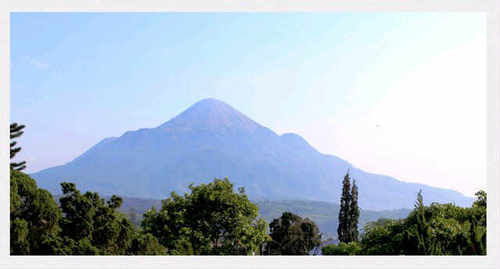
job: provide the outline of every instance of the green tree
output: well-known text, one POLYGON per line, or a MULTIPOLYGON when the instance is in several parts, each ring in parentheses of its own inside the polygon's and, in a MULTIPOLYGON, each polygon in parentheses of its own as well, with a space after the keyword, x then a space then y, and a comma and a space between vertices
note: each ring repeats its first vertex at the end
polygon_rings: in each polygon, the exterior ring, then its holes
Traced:
POLYGON ((158 240, 150 233, 137 233, 132 240, 131 245, 126 254, 133 255, 166 255, 166 248, 160 244, 158 240))
POLYGON ((318 227, 313 221, 308 218, 304 219, 290 212, 284 212, 281 217, 273 220, 270 225, 270 235, 272 240, 268 243, 266 253, 270 255, 308 255, 310 251, 317 247, 321 244, 321 236, 318 227))
POLYGON ((352 200, 350 183, 349 170, 345 176, 343 182, 343 186, 342 193, 340 201, 340 205, 338 227, 337 231, 338 233, 338 237, 339 241, 347 243, 352 241, 351 227, 351 202, 352 200))
POLYGON ((258 207, 250 202, 242 188, 237 192, 233 192, 233 185, 226 179, 215 179, 210 183, 197 186, 189 185, 190 192, 182 196, 172 193, 170 198, 163 201, 161 209, 158 211, 154 208, 145 213, 141 226, 144 231, 152 234, 158 238, 161 244, 167 248, 167 253, 177 255, 201 254, 206 255, 245 255, 258 253, 262 246, 268 239, 265 228, 264 221, 258 218, 258 207))
POLYGON ((402 234, 400 233, 403 227, 400 220, 384 219, 380 219, 376 221, 367 223, 364 227, 364 233, 361 237, 361 242, 360 242, 362 249, 361 253, 368 255, 392 255, 405 254, 400 252, 401 248, 402 234))
POLYGON ((187 201, 182 197, 174 193, 172 193, 170 198, 162 201, 162 207, 158 212, 155 207, 154 207, 144 213, 141 225, 144 232, 150 233, 156 237, 162 245, 166 247, 167 253, 171 255, 194 255, 193 248, 190 239, 192 232, 185 220, 185 212, 187 205, 187 201))
POLYGON ((419 191, 417 195, 417 200, 415 204, 415 217, 417 223, 413 224, 414 230, 414 235, 416 239, 417 253, 420 254, 427 254, 430 250, 430 244, 431 232, 430 227, 426 220, 425 207, 423 201, 422 191, 419 191))
POLYGON ((353 183, 351 191, 351 201, 349 217, 350 223, 350 231, 349 229, 350 235, 350 240, 353 241, 357 242, 359 233, 358 231, 358 227, 360 212, 358 204, 358 188, 354 180, 353 179, 353 183))
POLYGON ((362 254, 376 255, 486 255, 486 192, 480 192, 476 193, 477 198, 472 207, 464 208, 449 204, 443 204, 433 203, 428 206, 424 206, 422 192, 418 193, 414 210, 403 220, 383 220, 365 225, 364 233, 361 237, 362 254))
MULTIPOLYGON (((18 125, 17 123, 14 123, 10 124, 10 141, 11 139, 10 146, 10 159, 14 158, 17 153, 20 152, 21 148, 19 147, 15 147, 17 143, 16 141, 11 141, 14 139, 20 137, 23 133, 22 129, 26 128, 25 127, 24 125, 18 125)), ((18 171, 22 170, 26 168, 26 163, 27 162, 23 161, 18 163, 14 162, 13 161, 10 165, 11 168, 18 171)))
POLYGON ((473 253, 482 255, 486 255, 486 230, 487 195, 485 191, 481 190, 475 193, 476 199, 472 206, 469 210, 469 214, 467 214, 468 221, 471 225, 471 233, 469 239, 471 243, 471 247, 468 251, 473 253))
POLYGON ((361 249, 360 245, 356 242, 351 242, 347 243, 341 242, 337 245, 328 245, 322 248, 322 255, 358 255, 361 253, 361 249))
POLYGON ((485 191, 481 190, 475 193, 476 199, 473 204, 473 207, 478 208, 486 209, 487 205, 487 195, 485 191))
POLYGON ((52 254, 50 246, 47 245, 51 238, 56 237, 60 229, 58 223, 61 217, 61 213, 51 194, 46 190, 38 188, 35 181, 27 175, 11 168, 10 173, 10 218, 11 222, 10 231, 11 235, 10 242, 10 247, 11 255, 47 255, 52 254))
POLYGON ((74 240, 77 245, 81 245, 87 250, 94 251, 90 246, 94 247, 98 250, 98 254, 109 255, 123 255, 127 253, 127 249, 131 246, 134 234, 134 227, 130 221, 121 213, 118 210, 122 203, 122 198, 113 195, 108 202, 98 196, 96 192, 87 192, 82 195, 76 188, 75 183, 61 183, 63 195, 60 199, 61 208, 64 215, 61 221, 62 232, 61 235, 69 240, 74 240))
MULTIPOLYGON (((117 196, 113 196, 107 201, 101 199, 97 193, 87 192, 82 195, 73 183, 61 183, 63 195, 60 199, 60 207, 55 201, 51 194, 46 190, 38 188, 35 181, 27 175, 19 171, 24 168, 24 163, 11 165, 10 172, 10 255, 123 255, 127 254, 138 255, 144 255, 165 254, 165 248, 159 244, 158 240, 151 235, 137 230, 123 214, 118 212, 123 200, 117 196)), ((11 139, 21 136, 23 127, 12 123, 11 128, 11 139)), ((14 148, 15 143, 11 143, 11 159, 21 148, 14 148)))

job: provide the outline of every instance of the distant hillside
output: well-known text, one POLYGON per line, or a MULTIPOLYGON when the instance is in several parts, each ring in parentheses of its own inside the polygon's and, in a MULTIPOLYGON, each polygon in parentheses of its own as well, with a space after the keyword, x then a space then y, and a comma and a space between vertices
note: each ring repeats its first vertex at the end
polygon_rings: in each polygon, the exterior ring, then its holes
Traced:
MULTIPOLYGON (((290 200, 288 201, 268 201, 256 202, 259 208, 259 214, 270 223, 275 218, 281 216, 282 212, 288 211, 303 217, 307 217, 313 220, 318 226, 321 232, 325 233, 329 237, 336 238, 337 234, 339 208, 338 204, 316 201, 308 201, 290 200)), ((359 229, 362 230, 362 228, 367 222, 374 221, 380 218, 385 218, 396 219, 405 218, 411 211, 411 209, 401 209, 377 211, 360 209, 359 229)))
POLYGON ((59 183, 63 181, 75 182, 80 189, 94 191, 108 195, 117 194, 123 196, 162 199, 168 196, 173 191, 184 193, 190 183, 198 184, 208 182, 216 178, 228 178, 237 187, 244 186, 248 195, 252 200, 316 200, 338 203, 341 190, 341 182, 348 168, 359 187, 359 203, 362 208, 380 210, 412 207, 418 191, 422 190, 426 202, 454 203, 461 206, 470 206, 472 199, 454 191, 418 184, 402 182, 392 177, 368 173, 335 156, 320 153, 298 134, 288 134, 278 135, 271 130, 259 124, 225 103, 214 99, 205 99, 193 105, 174 118, 155 128, 146 128, 127 132, 116 138, 106 138, 72 161, 64 165, 46 169, 30 175, 38 181, 39 186, 56 194, 61 192, 59 183))
MULTIPOLYGON (((269 223, 275 218, 279 217, 283 212, 288 211, 303 217, 307 217, 313 220, 324 234, 328 237, 336 238, 337 233, 339 205, 327 202, 291 200, 288 201, 261 201, 255 202, 259 209, 259 214, 269 223)), ((154 205, 158 210, 161 206, 161 200, 129 198, 125 197, 124 202, 120 210, 127 215, 133 210, 137 213, 137 221, 139 222, 143 213, 154 205)), ((370 210, 361 210, 359 226, 360 230, 368 221, 374 221, 380 218, 388 218, 395 219, 404 218, 410 213, 411 209, 399 209, 395 210, 374 211, 370 210)))

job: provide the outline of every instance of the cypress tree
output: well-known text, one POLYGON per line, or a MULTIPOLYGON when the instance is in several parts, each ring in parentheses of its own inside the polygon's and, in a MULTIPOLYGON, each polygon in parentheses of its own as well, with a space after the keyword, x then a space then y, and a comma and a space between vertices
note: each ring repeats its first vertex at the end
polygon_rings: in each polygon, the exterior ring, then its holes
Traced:
POLYGON ((419 255, 426 255, 430 254, 430 244, 429 240, 431 236, 430 237, 430 232, 429 228, 430 228, 426 220, 425 213, 425 207, 423 201, 422 189, 417 193, 417 200, 414 207, 415 207, 416 217, 417 222, 415 226, 416 226, 416 233, 418 242, 417 246, 417 250, 419 255))
MULTIPOLYGON (((23 133, 22 129, 26 126, 22 125, 18 125, 17 123, 13 123, 11 124, 10 125, 10 139, 12 140, 22 135, 23 133)), ((18 142, 12 141, 10 143, 10 157, 11 159, 22 149, 19 147, 15 147, 17 143, 18 142)), ((26 168, 26 163, 27 162, 23 161, 18 163, 14 162, 10 163, 11 168, 18 171, 22 170, 26 168)))
POLYGON ((358 241, 358 225, 360 213, 358 205, 358 188, 356 184, 355 180, 353 180, 353 185, 351 191, 351 195, 352 201, 351 199, 350 218, 350 232, 351 236, 350 241, 358 241))
POLYGON ((350 210, 352 197, 350 191, 350 183, 349 170, 344 178, 343 183, 342 195, 341 195, 339 215, 339 222, 337 231, 338 233, 338 238, 340 242, 344 242, 346 243, 350 242, 350 210))

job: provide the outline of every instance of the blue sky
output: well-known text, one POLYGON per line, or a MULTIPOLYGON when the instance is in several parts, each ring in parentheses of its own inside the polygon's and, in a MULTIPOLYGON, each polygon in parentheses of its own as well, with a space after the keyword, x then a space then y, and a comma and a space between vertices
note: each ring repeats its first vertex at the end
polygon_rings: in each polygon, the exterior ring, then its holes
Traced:
POLYGON ((125 131, 157 126, 170 119, 200 99, 211 97, 223 100, 258 122, 278 133, 293 132, 300 134, 321 152, 339 156, 368 171, 387 174, 406 181, 414 181, 457 190, 469 195, 486 186, 485 168, 486 122, 486 18, 483 13, 463 13, 11 13, 11 121, 28 125, 19 143, 24 147, 18 158, 27 160, 29 172, 67 163, 105 137, 122 135, 125 131))

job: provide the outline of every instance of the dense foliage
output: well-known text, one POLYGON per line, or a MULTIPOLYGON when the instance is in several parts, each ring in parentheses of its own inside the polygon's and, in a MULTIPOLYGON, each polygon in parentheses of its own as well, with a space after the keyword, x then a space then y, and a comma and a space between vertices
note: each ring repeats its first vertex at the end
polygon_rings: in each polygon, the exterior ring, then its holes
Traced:
MULTIPOLYGON (((307 255, 321 244, 319 229, 313 221, 286 211, 270 223, 270 232, 268 236, 266 222, 258 217, 257 207, 248 200, 243 190, 234 193, 232 184, 227 180, 215 179, 212 183, 196 186, 190 186, 191 192, 181 196, 172 193, 171 198, 164 200, 160 210, 152 209, 146 212, 138 229, 119 209, 122 203, 121 197, 113 196, 106 200, 91 192, 80 193, 72 183, 62 183, 63 194, 57 203, 49 192, 38 188, 34 180, 24 173, 11 169, 11 212, 11 255, 177 255, 181 254, 226 255, 270 254, 275 255, 307 255)), ((329 245, 322 248, 323 255, 486 255, 486 192, 480 191, 471 207, 464 208, 449 204, 432 204, 424 207, 422 194, 418 195, 414 210, 406 218, 397 220, 383 218, 365 225, 360 242, 340 243, 336 245, 329 245)))
POLYGON ((12 254, 21 254, 19 255, 31 254, 38 255, 51 254, 49 245, 47 246, 48 242, 57 237, 60 232, 59 222, 61 219, 61 212, 49 192, 45 190, 37 188, 35 181, 28 176, 11 168, 10 193, 10 218, 11 222, 10 229, 11 239, 10 250, 12 254))
POLYGON ((88 192, 81 194, 73 183, 61 183, 64 195, 60 199, 60 207, 48 191, 38 188, 34 180, 24 173, 11 169, 11 206, 10 210, 11 226, 11 233, 10 250, 12 255, 102 255, 165 254, 164 249, 155 238, 135 229, 128 219, 117 210, 121 204, 121 198, 114 196, 107 202, 96 193, 88 192))
POLYGON ((398 220, 383 219, 367 224, 364 229, 364 233, 359 244, 352 245, 349 249, 346 245, 327 246, 322 249, 324 255, 352 255, 360 254, 369 255, 486 255, 486 201, 487 197, 485 191, 478 191, 476 195, 476 200, 471 207, 465 208, 459 207, 452 204, 443 204, 433 203, 429 206, 424 206, 422 193, 418 194, 414 209, 407 218, 398 220))
POLYGON ((320 245, 321 241, 321 235, 318 228, 315 223, 307 218, 303 219, 301 217, 289 212, 284 212, 281 217, 273 220, 270 225, 270 235, 272 240, 267 245, 266 250, 266 254, 273 255, 308 255, 312 250, 320 245))
POLYGON ((258 218, 258 208, 249 201, 243 189, 239 189, 237 193, 233 191, 233 186, 228 179, 215 179, 212 183, 196 186, 190 185, 191 192, 182 196, 172 193, 170 198, 164 200, 160 210, 153 209, 145 213, 141 226, 143 230, 156 236, 167 249, 168 254, 189 255, 193 254, 210 255, 244 255, 260 253, 264 244, 269 238, 266 232, 267 224, 263 219, 258 218))
POLYGON ((343 255, 348 256, 353 255, 357 255, 361 254, 361 248, 358 242, 353 242, 346 243, 342 242, 341 242, 337 245, 334 244, 328 245, 322 248, 322 254, 325 255, 343 255))

